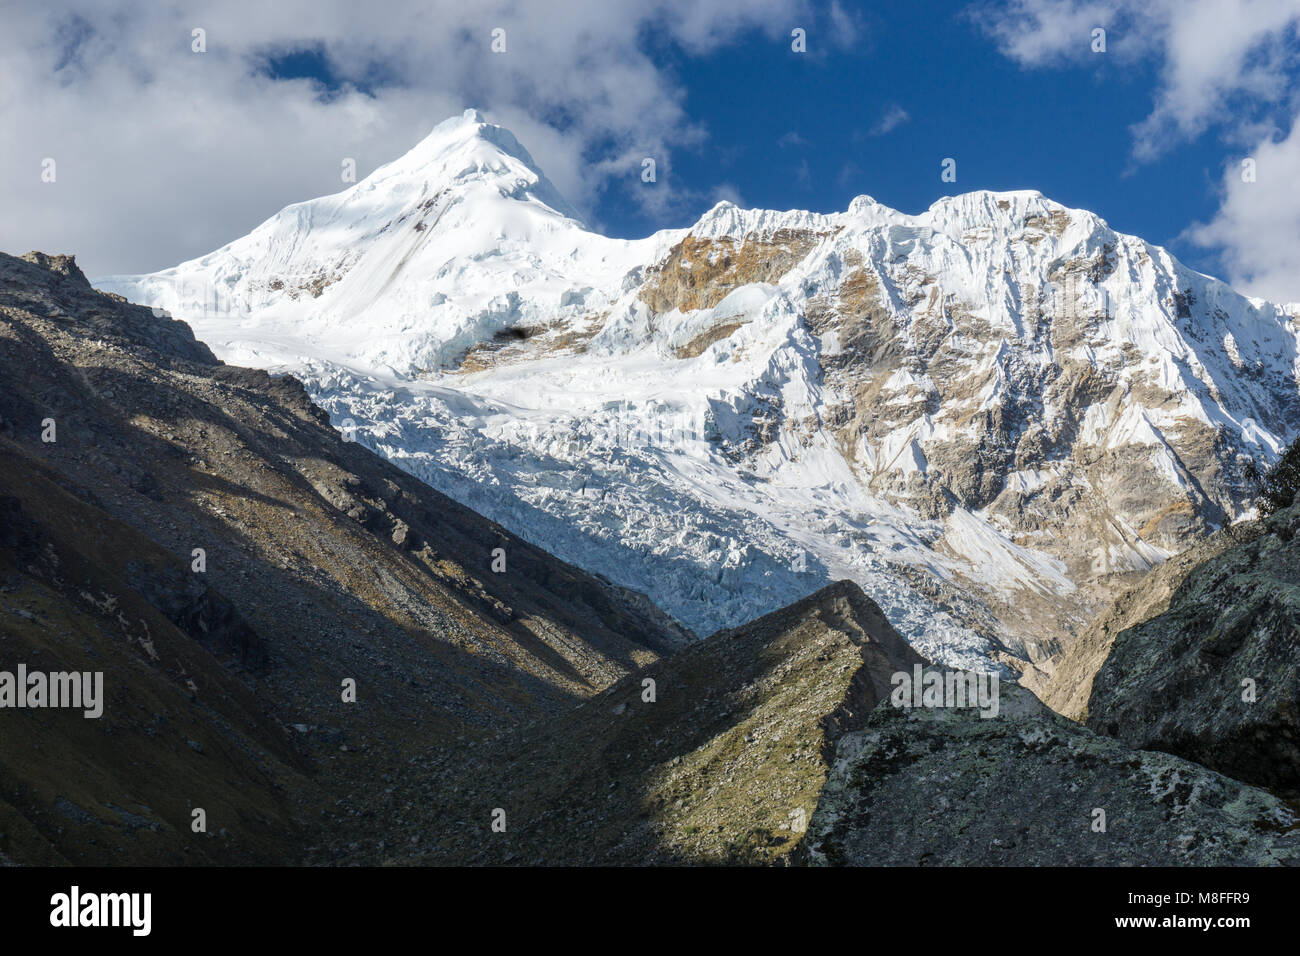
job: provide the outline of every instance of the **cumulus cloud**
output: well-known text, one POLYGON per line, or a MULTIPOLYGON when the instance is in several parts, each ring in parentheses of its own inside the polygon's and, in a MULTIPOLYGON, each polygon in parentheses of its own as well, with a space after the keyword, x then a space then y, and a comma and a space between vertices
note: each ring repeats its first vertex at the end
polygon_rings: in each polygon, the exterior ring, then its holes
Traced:
POLYGON ((1091 31, 1098 27, 1108 29, 1115 23, 1121 4, 1083 0, 1012 0, 1007 3, 981 5, 970 10, 971 15, 997 42, 1002 53, 1026 66, 1054 65, 1059 61, 1086 57, 1091 50, 1091 31))
POLYGON ((1093 58, 1092 31, 1098 27, 1108 30, 1106 55, 1129 60, 1154 55, 1160 59, 1160 79, 1150 115, 1135 128, 1134 150, 1139 159, 1148 159, 1216 125, 1231 125, 1255 118, 1254 114, 1284 100, 1297 60, 1296 38, 1300 37, 1300 6, 1293 0, 1112 0, 1109 4, 1092 0, 1012 0, 1004 5, 974 7, 973 16, 995 38, 1002 53, 1026 66, 1040 67, 1093 58))
POLYGON ((1284 139, 1265 139, 1255 145, 1247 159, 1254 161, 1253 182, 1239 161, 1230 163, 1223 178, 1221 207, 1212 221, 1189 230, 1189 237, 1200 244, 1219 249, 1233 282, 1252 293, 1279 302, 1300 302, 1300 167, 1300 122, 1295 122, 1284 139))
POLYGON ((807 11, 779 0, 644 0, 633 5, 594 0, 541 3, 488 0, 472 5, 440 0, 391 0, 364 10, 341 0, 245 0, 186 11, 174 5, 135 4, 122 0, 71 0, 53 5, 24 4, 7 9, 0 44, 0 120, 8 141, 0 154, 0 248, 15 253, 31 248, 76 252, 89 273, 154 270, 202 253, 245 232, 287 203, 341 190, 340 163, 353 157, 359 176, 408 150, 437 122, 472 105, 514 132, 568 199, 590 215, 603 190, 637 182, 643 157, 655 157, 661 189, 632 191, 634 199, 667 208, 672 204, 671 167, 675 151, 702 143, 708 132, 686 114, 679 82, 647 53, 647 37, 699 56, 755 30, 776 41, 788 35, 791 17, 807 11), (275 78, 276 58, 303 50, 318 58, 335 82, 275 78), (505 29, 506 53, 490 52, 492 30, 505 29), (206 30, 206 53, 192 52, 192 30, 206 30), (45 159, 55 161, 55 182, 42 182, 45 159))
POLYGON ((1256 183, 1241 182, 1238 154, 1229 158, 1222 188, 1222 205, 1214 220, 1188 231, 1192 240, 1217 249, 1233 283, 1254 294, 1300 301, 1300 273, 1286 263, 1300 251, 1300 201, 1297 188, 1300 115, 1300 4, 1292 0, 1064 0, 1013 0, 1007 3, 974 7, 971 14, 996 41, 1002 53, 1028 68, 1059 67, 1093 59, 1092 31, 1099 26, 1107 31, 1107 54, 1125 61, 1154 57, 1159 77, 1148 115, 1132 128, 1134 160, 1151 162, 1179 145, 1212 131, 1235 150, 1250 149, 1260 170, 1256 183))

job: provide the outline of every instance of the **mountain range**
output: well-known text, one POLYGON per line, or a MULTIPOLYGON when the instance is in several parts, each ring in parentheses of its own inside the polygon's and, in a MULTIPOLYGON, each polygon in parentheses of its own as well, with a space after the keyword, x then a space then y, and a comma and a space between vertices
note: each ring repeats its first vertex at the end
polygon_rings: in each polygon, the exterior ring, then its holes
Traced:
POLYGON ((221 363, 185 324, 91 287, 70 256, 0 257, 0 679, 12 672, 102 674, 99 715, 48 707, 18 709, 0 692, 0 864, 331 864, 1293 865, 1300 860, 1296 573, 1300 503, 1222 530, 1122 592, 1042 680, 1038 693, 1068 715, 1054 714, 1025 690, 984 672, 992 699, 934 707, 896 698, 898 676, 963 680, 961 672, 931 667, 858 584, 844 579, 745 624, 697 638, 639 594, 564 562, 434 490, 338 431, 295 377, 221 363))
POLYGON ((94 285, 187 322, 220 359, 296 376, 338 430, 444 494, 574 565, 647 597, 695 635, 743 624, 842 579, 857 582, 915 650, 934 662, 1041 679, 1115 593, 1206 536, 1252 514, 1246 466, 1271 462, 1300 430, 1300 307, 1253 299, 1181 264, 1166 251, 1031 191, 953 195, 912 216, 859 195, 843 213, 755 210, 720 202, 691 226, 624 241, 587 229, 514 136, 472 110, 442 123, 405 155, 337 194, 288 206, 248 234, 207 255, 152 275, 100 277, 94 285))

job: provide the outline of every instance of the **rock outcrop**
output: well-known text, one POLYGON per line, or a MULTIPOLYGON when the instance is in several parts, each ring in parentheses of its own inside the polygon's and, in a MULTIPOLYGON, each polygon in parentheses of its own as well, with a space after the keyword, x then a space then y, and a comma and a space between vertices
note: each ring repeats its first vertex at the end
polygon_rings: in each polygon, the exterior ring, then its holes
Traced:
POLYGON ((973 708, 899 709, 886 702, 873 710, 862 728, 840 738, 833 768, 811 820, 802 850, 812 865, 922 866, 971 865, 1127 866, 1174 865, 1300 865, 1300 827, 1293 812, 1275 796, 1169 754, 1135 750, 1054 714, 1022 687, 1002 685, 998 716, 985 718, 973 708))
POLYGON ((1294 505, 1267 518, 1241 542, 1196 566, 1170 598, 1167 610, 1121 632, 1094 679, 1087 714, 1088 726, 1139 747, 1169 751, 1246 781, 1293 796, 1300 795, 1300 540, 1300 506, 1294 505))
POLYGON ((1171 601, 1187 579, 1201 564, 1240 544, 1253 540, 1262 531, 1257 522, 1243 522, 1223 528, 1165 562, 1120 591, 1110 605, 1093 618, 1063 654, 1023 674, 1020 683, 1032 690, 1052 709, 1073 720, 1086 721, 1094 678, 1110 654, 1117 634, 1167 610, 1171 601))

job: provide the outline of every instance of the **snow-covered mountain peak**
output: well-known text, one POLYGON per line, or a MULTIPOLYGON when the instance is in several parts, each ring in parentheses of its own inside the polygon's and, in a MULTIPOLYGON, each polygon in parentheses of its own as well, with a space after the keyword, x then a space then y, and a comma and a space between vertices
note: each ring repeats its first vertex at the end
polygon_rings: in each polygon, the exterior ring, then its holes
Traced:
POLYGON ((430 133, 399 159, 376 170, 359 186, 379 189, 387 185, 406 186, 419 182, 433 192, 483 185, 497 190, 503 198, 536 201, 568 218, 578 219, 577 213, 543 173, 527 150, 508 129, 488 122, 477 109, 468 109, 460 117, 453 117, 436 125, 430 133))
POLYGON ((1001 240, 1024 232, 1027 228, 1062 235, 1069 229, 1091 231, 1106 227, 1104 222, 1087 211, 1069 208, 1046 197, 1036 190, 997 191, 980 190, 942 197, 934 202, 918 219, 938 231, 959 239, 968 239, 980 230, 1001 240))
POLYGON ((107 277, 100 287, 115 288, 188 319, 203 333, 226 340, 231 355, 251 365, 292 362, 305 355, 324 356, 350 367, 404 374, 439 366, 509 326, 538 319, 572 292, 571 272, 593 275, 604 289, 634 266, 637 258, 616 255, 631 246, 586 232, 572 209, 512 133, 471 110, 439 124, 408 152, 339 193, 288 206, 249 233, 212 253, 148 277, 107 277))

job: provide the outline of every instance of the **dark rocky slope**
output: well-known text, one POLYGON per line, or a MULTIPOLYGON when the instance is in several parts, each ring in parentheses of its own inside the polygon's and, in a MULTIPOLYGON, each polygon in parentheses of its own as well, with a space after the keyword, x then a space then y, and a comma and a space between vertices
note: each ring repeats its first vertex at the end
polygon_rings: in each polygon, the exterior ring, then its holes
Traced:
POLYGON ((1220 529, 1121 589, 1109 605, 1093 618, 1064 653, 1052 660, 1044 670, 1030 669, 1021 679, 1021 684, 1032 690, 1053 710, 1074 720, 1085 721, 1095 676, 1109 655, 1119 633, 1167 610, 1171 601, 1187 579, 1200 565, 1237 545, 1251 541, 1262 532, 1257 522, 1245 522, 1220 529))
POLYGON ((1165 611, 1121 632, 1094 679, 1087 714, 1087 726, 1140 747, 1167 751, 1291 797, 1300 797, 1300 540, 1300 505, 1292 505, 1264 519, 1236 545, 1197 566, 1176 589, 1165 611))
POLYGON ((836 758, 804 846, 813 863, 872 865, 1300 865, 1300 745, 1300 506, 1293 505, 1262 521, 1223 530, 1124 592, 1060 661, 1042 697, 1069 716, 1086 719, 1086 727, 1054 713, 1019 686, 1003 685, 1001 714, 986 720, 970 709, 897 710, 886 704, 873 712, 862 731, 841 738, 836 758), (1097 810, 1105 811, 1106 830, 1093 829, 1097 810))
POLYGON ((408 846, 368 848, 350 858, 362 862, 516 864, 779 863, 790 860, 816 804, 838 736, 860 724, 888 690, 891 675, 922 661, 854 583, 840 582, 738 629, 726 630, 635 673, 560 717, 457 751, 431 754, 373 804, 375 815, 409 811, 422 820, 408 846), (505 832, 492 830, 496 810, 504 811, 505 832), (647 700, 647 680, 653 681, 654 701, 647 700))
POLYGON ((103 672, 103 717, 86 720, 81 709, 0 709, 0 863, 271 862, 291 856, 301 835, 300 803, 312 800, 311 763, 243 675, 263 666, 267 649, 233 604, 211 590, 158 589, 178 575, 176 559, 139 532, 60 488, 56 473, 0 442, 0 670, 103 672), (193 834, 191 812, 203 808, 211 836, 193 834))
MULTIPOLYGON (((31 254, 20 259, 0 254, 0 668, 103 669, 109 706, 100 721, 61 711, 0 711, 0 859, 13 861, 140 862, 291 860, 359 809, 334 795, 365 782, 375 787, 413 753, 562 712, 690 638, 642 599, 555 559, 430 489, 335 432, 295 380, 220 364, 184 325, 90 288, 70 257, 31 254), (192 807, 206 808, 213 837, 190 836, 192 807), (356 681, 357 703, 342 702, 344 680, 356 681), (492 571, 494 549, 504 551, 506 572, 492 571), (193 571, 194 551, 202 548, 206 570, 193 571)), ((375 832, 403 832, 401 815, 374 823, 375 832)))

